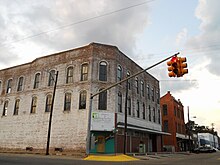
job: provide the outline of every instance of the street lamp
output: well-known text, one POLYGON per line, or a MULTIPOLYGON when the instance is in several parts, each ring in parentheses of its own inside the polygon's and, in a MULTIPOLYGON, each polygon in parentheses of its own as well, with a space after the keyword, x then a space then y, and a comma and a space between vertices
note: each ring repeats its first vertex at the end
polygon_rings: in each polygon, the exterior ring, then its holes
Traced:
POLYGON ((46 151, 46 155, 49 155, 49 149, 50 141, 51 127, 52 120, 53 108, 55 96, 56 89, 58 77, 58 72, 59 74, 58 70, 55 75, 56 75, 55 81, 53 76, 49 71, 49 73, 55 84, 54 83, 53 93, 51 107, 49 121, 48 131, 47 142, 46 151))

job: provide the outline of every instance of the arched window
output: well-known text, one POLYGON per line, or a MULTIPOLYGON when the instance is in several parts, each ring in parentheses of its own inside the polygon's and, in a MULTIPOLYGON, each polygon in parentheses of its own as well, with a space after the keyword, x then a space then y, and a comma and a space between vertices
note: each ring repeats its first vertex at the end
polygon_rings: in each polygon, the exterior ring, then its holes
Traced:
POLYGON ((81 67, 81 81, 87 81, 88 79, 88 63, 84 63, 86 64, 82 64, 81 67))
POLYGON ((2 117, 3 116, 7 116, 7 112, 8 106, 9 101, 7 99, 4 104, 3 111, 2 117))
POLYGON ((24 77, 20 77, 18 81, 18 84, 17 91, 22 91, 23 87, 23 85, 24 77))
POLYGON ((118 112, 122 112, 122 96, 121 92, 118 92, 118 112))
POLYGON ((145 81, 141 80, 141 94, 144 98, 144 82, 145 81))
POLYGON ((14 109, 14 115, 18 115, 19 107, 20 100, 18 99, 16 99, 14 109))
POLYGON ((45 112, 50 112, 51 111, 52 103, 52 95, 50 94, 48 95, 47 95, 46 99, 46 103, 45 112))
POLYGON ((53 86, 55 82, 55 70, 51 70, 49 73, 48 87, 49 86, 53 86))
POLYGON ((36 73, 38 74, 35 74, 34 85, 34 89, 35 89, 39 88, 40 78, 40 73, 36 73))
MULTIPOLYGON (((105 91, 99 94, 99 100, 98 109, 101 110, 107 110, 107 91, 105 91)), ((98 90, 100 91, 103 89, 98 90)))
POLYGON ((121 81, 122 79, 122 67, 119 65, 118 64, 117 71, 117 82, 121 81))
POLYGON ((72 67, 68 67, 67 70, 66 83, 69 84, 67 83, 72 83, 73 81, 73 67, 71 66, 72 67))
POLYGON ((139 86, 138 77, 136 77, 135 80, 135 84, 137 95, 139 92, 139 86))
POLYGON ((64 104, 64 111, 70 111, 71 109, 71 93, 65 93, 64 104))
POLYGON ((11 93, 12 87, 12 79, 9 79, 7 82, 7 86, 6 93, 11 93))
POLYGON ((32 97, 31 109, 30 113, 36 113, 37 103, 37 97, 32 97))
POLYGON ((79 103, 79 109, 86 109, 86 102, 87 92, 84 90, 80 92, 79 103))
POLYGON ((107 63, 103 61, 101 63, 100 61, 99 68, 99 80, 102 81, 107 81, 107 63))

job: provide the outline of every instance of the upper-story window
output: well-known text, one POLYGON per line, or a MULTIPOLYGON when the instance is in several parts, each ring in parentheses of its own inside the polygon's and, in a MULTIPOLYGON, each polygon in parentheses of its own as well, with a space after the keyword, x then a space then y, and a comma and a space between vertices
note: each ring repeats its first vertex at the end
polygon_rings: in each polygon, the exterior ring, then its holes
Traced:
POLYGON ((102 81, 107 81, 107 63, 103 61, 101 63, 100 61, 99 68, 99 80, 102 81))
POLYGON ((127 102, 127 107, 128 115, 131 116, 131 98, 129 96, 127 102))
POLYGON ((49 86, 53 86, 55 82, 55 70, 51 70, 49 73, 48 87, 49 86))
POLYGON ((84 90, 80 92, 79 103, 79 109, 86 109, 86 100, 87 94, 86 90, 84 90))
POLYGON ((136 108, 137 114, 138 119, 140 116, 140 105, 138 99, 137 102, 137 108, 136 106, 137 110, 136 108))
POLYGON ((71 93, 65 93, 64 104, 64 111, 70 111, 71 109, 71 93))
POLYGON ((88 63, 85 63, 81 65, 81 81, 87 81, 88 79, 88 63))
POLYGON ((12 87, 12 79, 9 79, 7 82, 7 86, 6 93, 11 93, 12 87))
MULTIPOLYGON (((99 95, 99 99, 98 108, 100 110, 107 110, 107 91, 103 91, 105 92, 101 92, 99 95)), ((102 90, 101 88, 100 91, 102 90)))
POLYGON ((148 118, 149 116, 149 121, 151 121, 151 107, 150 104, 148 110, 149 108, 149 115, 148 118))
POLYGON ((40 80, 40 73, 36 73, 38 74, 35 74, 34 85, 33 89, 34 88, 35 89, 39 88, 40 80))
MULTIPOLYGON (((131 87, 131 79, 128 79, 128 88, 130 91, 131 87)), ((127 77, 130 77, 131 75, 129 71, 127 71, 127 77)))
POLYGON ((121 92, 118 92, 118 112, 122 112, 122 96, 121 92))
POLYGON ((160 109, 158 109, 158 122, 160 125, 161 120, 160 122, 161 119, 161 116, 160 109))
POLYGON ((156 111, 154 107, 153 108, 153 122, 156 122, 156 111))
POLYGON ((157 104, 159 104, 160 97, 159 92, 157 89, 156 94, 157 100, 157 104))
POLYGON ((145 118, 145 103, 143 103, 143 111, 142 116, 144 120, 145 118))
POLYGON ((156 100, 155 99, 155 91, 153 87, 152 89, 152 101, 156 100))
POLYGON ((45 112, 50 112, 51 111, 52 103, 52 95, 50 94, 48 95, 47 95, 46 99, 46 103, 45 112))
POLYGON ((163 115, 166 116, 168 115, 168 111, 167 104, 163 104, 162 107, 163 115))
POLYGON ((141 80, 141 95, 144 96, 144 82, 145 81, 141 80))
POLYGON ((35 96, 36 97, 32 97, 31 108, 30 114, 31 113, 36 113, 37 103, 37 97, 35 96))
POLYGON ((164 120, 163 125, 163 130, 164 132, 168 132, 169 130, 168 120, 164 120))
POLYGON ((69 83, 73 83, 73 67, 72 66, 70 67, 67 68, 66 83, 68 84, 69 83))
POLYGON ((0 91, 1 93, 2 85, 2 81, 0 81, 0 91))
POLYGON ((137 95, 139 92, 139 88, 138 77, 136 77, 135 80, 135 84, 137 95))
POLYGON ((117 82, 121 81, 122 79, 122 67, 119 65, 118 64, 117 71, 117 82))
POLYGON ((20 100, 18 99, 16 99, 14 109, 14 114, 12 115, 18 115, 19 107, 20 100))
POLYGON ((147 86, 147 98, 150 99, 150 88, 148 83, 147 86))
POLYGON ((24 81, 24 77, 20 77, 18 81, 18 84, 17 91, 22 91, 24 81))
POLYGON ((7 116, 7 112, 8 106, 9 101, 7 99, 4 104, 3 111, 2 117, 3 116, 7 116))

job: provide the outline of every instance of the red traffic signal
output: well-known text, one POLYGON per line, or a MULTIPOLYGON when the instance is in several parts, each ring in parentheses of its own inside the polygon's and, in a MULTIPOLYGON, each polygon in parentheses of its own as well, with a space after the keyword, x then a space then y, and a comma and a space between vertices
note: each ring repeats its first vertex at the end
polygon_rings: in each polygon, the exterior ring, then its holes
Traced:
POLYGON ((179 77, 180 76, 179 69, 179 65, 178 58, 179 57, 176 56, 172 57, 170 61, 167 62, 168 68, 169 74, 168 72, 169 77, 177 77, 175 76, 179 77))

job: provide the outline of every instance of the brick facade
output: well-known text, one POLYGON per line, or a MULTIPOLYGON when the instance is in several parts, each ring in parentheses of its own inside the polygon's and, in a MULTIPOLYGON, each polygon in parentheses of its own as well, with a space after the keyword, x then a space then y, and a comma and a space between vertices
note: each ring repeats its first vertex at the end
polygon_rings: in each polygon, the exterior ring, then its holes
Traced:
POLYGON ((177 100, 171 95, 172 94, 168 91, 160 100, 162 116, 162 121, 163 123, 162 128, 164 132, 167 132, 171 134, 171 136, 163 136, 163 145, 166 149, 167 150, 178 151, 182 151, 186 150, 187 144, 187 138, 185 126, 184 117, 184 107, 180 101, 181 100, 177 100))
MULTIPOLYGON (((54 70, 59 72, 54 105, 51 135, 51 142, 50 146, 52 150, 55 148, 63 148, 64 150, 81 152, 85 151, 87 130, 90 93, 96 93, 102 88, 109 86, 117 81, 117 68, 120 64, 122 68, 122 78, 127 77, 127 70, 131 75, 143 69, 126 56, 114 46, 92 43, 86 46, 46 56, 38 58, 29 63, 0 70, 0 149, 18 149, 23 150, 27 147, 33 147, 34 149, 45 150, 47 139, 48 122, 49 118, 49 112, 45 112, 46 102, 47 95, 53 95, 53 86, 48 86, 49 71, 54 70), (99 67, 101 60, 107 64, 107 81, 103 82, 99 80, 99 67), (86 91, 86 109, 79 109, 79 95, 81 91, 86 91), (64 98, 66 93, 71 93, 71 107, 69 111, 64 111, 64 98), (88 64, 88 79, 85 81, 81 81, 82 64, 88 64), (73 67, 73 82, 67 84, 67 71, 69 67, 73 67), (36 112, 31 114, 32 97, 37 97, 36 112), (40 73, 39 87, 34 90, 35 77, 36 73, 40 73), (17 91, 18 81, 20 77, 24 78, 21 91, 17 91), (19 105, 18 114, 14 114, 15 104, 15 100, 19 100, 19 105), (8 79, 11 79, 11 91, 7 93, 8 79), (6 101, 8 104, 6 114, 4 114, 6 101)), ((154 77, 147 73, 138 76, 139 94, 136 91, 134 78, 130 80, 131 88, 128 93, 131 99, 131 114, 128 118, 128 123, 145 128, 155 130, 161 133, 161 123, 159 98, 159 82, 154 77), (139 117, 137 110, 137 98, 140 104, 139 117), (141 89, 141 80, 144 84, 143 95, 141 89), (149 109, 152 115, 149 120, 149 109), (143 102, 145 105, 145 109, 143 109, 143 102), (149 89, 147 92, 147 85, 149 89)), ((117 122, 123 122, 125 95, 125 84, 123 84, 111 89, 107 93, 107 112, 117 113, 117 122), (118 112, 118 91, 122 92, 122 112, 118 112)), ((93 111, 98 111, 98 97, 93 98, 93 111)), ((148 147, 148 135, 145 133, 146 143, 148 147)), ((131 152, 136 151, 134 147, 131 152)), ((139 132, 144 132, 142 128, 139 132)), ((136 143, 134 139, 132 143, 136 143)))

